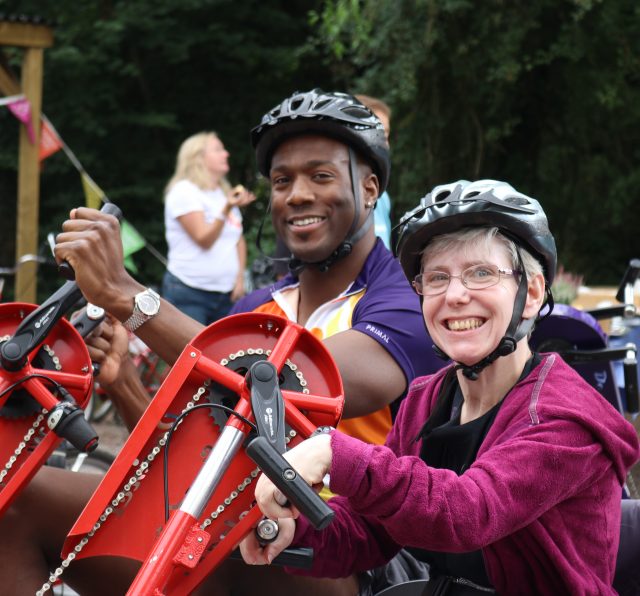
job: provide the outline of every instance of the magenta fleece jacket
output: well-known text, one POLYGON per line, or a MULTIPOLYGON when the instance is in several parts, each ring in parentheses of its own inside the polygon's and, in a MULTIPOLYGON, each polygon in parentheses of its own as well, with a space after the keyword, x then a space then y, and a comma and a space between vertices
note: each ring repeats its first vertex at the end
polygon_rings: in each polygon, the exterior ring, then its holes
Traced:
POLYGON ((312 576, 339 577, 385 564, 403 545, 458 553, 482 549, 488 574, 499 594, 614 594, 612 584, 619 538, 621 489, 627 471, 640 455, 634 427, 556 354, 545 354, 540 364, 507 395, 473 465, 460 476, 450 470, 430 468, 419 457, 421 442, 414 441, 433 408, 446 369, 413 382, 385 446, 368 445, 338 432, 332 432, 333 464, 330 473, 332 491, 340 496, 329 501, 337 516, 327 529, 318 533, 302 518, 297 525, 295 544, 313 546, 316 552, 312 576))

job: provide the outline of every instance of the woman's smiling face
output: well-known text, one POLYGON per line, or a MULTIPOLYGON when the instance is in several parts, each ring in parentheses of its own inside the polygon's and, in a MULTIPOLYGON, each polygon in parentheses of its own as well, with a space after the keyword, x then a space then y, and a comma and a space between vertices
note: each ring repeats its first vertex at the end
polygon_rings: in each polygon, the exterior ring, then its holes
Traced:
POLYGON ((479 290, 471 290, 464 286, 459 276, 467 268, 477 265, 493 265, 503 270, 513 269, 509 251, 501 240, 494 237, 464 243, 459 242, 446 250, 427 250, 422 263, 422 271, 439 271, 453 276, 446 290, 439 295, 423 297, 423 313, 428 330, 435 344, 453 360, 470 366, 486 356, 496 347, 506 331, 512 316, 518 280, 518 276, 502 276, 496 285, 479 290))

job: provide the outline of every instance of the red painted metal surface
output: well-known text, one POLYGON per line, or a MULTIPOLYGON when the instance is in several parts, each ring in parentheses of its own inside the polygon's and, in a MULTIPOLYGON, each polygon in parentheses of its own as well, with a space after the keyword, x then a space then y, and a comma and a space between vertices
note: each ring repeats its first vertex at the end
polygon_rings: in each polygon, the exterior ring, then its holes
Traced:
MULTIPOLYGON (((318 426, 336 424, 340 417, 344 401, 342 383, 335 363, 322 343, 303 328, 280 317, 257 313, 249 313, 225 318, 206 328, 188 344, 174 365, 145 413, 69 534, 63 554, 68 554, 99 522, 102 526, 91 537, 77 557, 115 555, 144 561, 165 527, 163 495, 163 449, 155 455, 147 468, 141 472, 139 466, 166 432, 169 422, 179 415, 207 381, 212 381, 197 402, 206 403, 207 394, 215 384, 228 390, 238 400, 233 409, 251 418, 249 392, 245 385, 244 369, 232 370, 234 358, 261 350, 281 373, 298 378, 308 393, 289 389, 284 390, 286 423, 297 433, 292 444, 306 437, 318 426), (104 521, 99 518, 119 494, 122 501, 104 521), (141 480, 131 484, 130 479, 137 476, 141 480)), ((193 570, 174 561, 183 543, 170 553, 175 569, 165 586, 154 586, 170 594, 187 594, 224 559, 261 516, 253 501, 253 482, 244 490, 237 489, 256 467, 242 449, 235 457, 198 521, 212 520, 205 530, 210 536, 204 556, 193 570), (211 515, 221 504, 225 511, 213 519, 211 515)), ((177 509, 219 435, 220 428, 207 409, 198 409, 187 416, 171 437, 169 460, 169 499, 171 511, 177 509)), ((248 434, 249 427, 232 415, 226 423, 248 434)), ((191 527, 192 520, 186 520, 182 527, 191 527)))
MULTIPOLYGON (((23 381, 0 399, 0 471, 4 468, 27 433, 32 427, 42 407, 51 409, 59 400, 52 392, 52 384, 41 378, 24 379, 34 374, 49 377, 65 387, 81 407, 85 406, 91 394, 92 384, 91 361, 83 339, 66 319, 61 319, 41 345, 47 345, 48 354, 38 356, 38 349, 33 351, 24 367, 16 371, 10 371, 0 368, 0 394, 16 382, 23 381), (13 415, 3 415, 1 410, 11 398, 13 415), (45 368, 47 362, 52 367, 51 353, 59 362, 60 370, 45 368), (30 399, 35 400, 39 405, 34 403, 31 411, 20 403, 30 399)), ((60 442, 59 437, 49 430, 44 421, 10 468, 0 487, 0 516, 24 487, 60 442)), ((0 304, 0 337, 12 336, 23 319, 38 306, 22 303, 0 304)))

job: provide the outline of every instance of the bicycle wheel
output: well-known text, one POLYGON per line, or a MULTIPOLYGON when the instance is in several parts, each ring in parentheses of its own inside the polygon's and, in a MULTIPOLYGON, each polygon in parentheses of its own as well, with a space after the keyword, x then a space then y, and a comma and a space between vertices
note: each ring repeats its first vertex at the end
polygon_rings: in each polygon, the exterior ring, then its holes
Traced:
POLYGON ((94 422, 101 422, 106 418, 113 409, 113 404, 111 400, 105 397, 104 391, 97 386, 95 386, 89 402, 85 410, 86 415, 89 421, 94 422))
POLYGON ((167 363, 160 358, 156 353, 148 349, 133 359, 139 372, 141 381, 150 397, 154 396, 158 390, 168 373, 170 368, 167 363))
MULTIPOLYGON (((50 332, 41 348, 30 354, 20 373, 23 382, 13 385, 17 372, 0 368, 0 384, 5 390, 0 410, 0 514, 2 514, 60 442, 60 437, 48 428, 41 400, 55 398, 51 391, 54 382, 66 388, 80 407, 84 406, 89 399, 92 383, 91 363, 85 343, 79 334, 66 319, 60 319, 50 332)), ((36 305, 17 303, 0 304, 0 342, 7 341, 26 317, 37 309, 36 305)))

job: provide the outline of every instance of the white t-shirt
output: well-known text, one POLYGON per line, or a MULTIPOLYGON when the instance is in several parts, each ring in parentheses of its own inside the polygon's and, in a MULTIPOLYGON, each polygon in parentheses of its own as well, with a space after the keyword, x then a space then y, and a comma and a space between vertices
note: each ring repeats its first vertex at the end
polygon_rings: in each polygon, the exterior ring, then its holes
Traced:
POLYGON ((242 218, 239 208, 233 208, 226 220, 220 236, 209 249, 202 248, 187 234, 177 218, 185 214, 196 211, 203 211, 206 223, 213 223, 217 215, 221 214, 226 203, 226 196, 220 188, 213 190, 203 190, 187 180, 181 180, 174 185, 165 198, 165 229, 168 248, 168 270, 185 284, 191 287, 208 291, 229 292, 233 289, 238 274, 239 264, 237 245, 242 235, 242 218))

